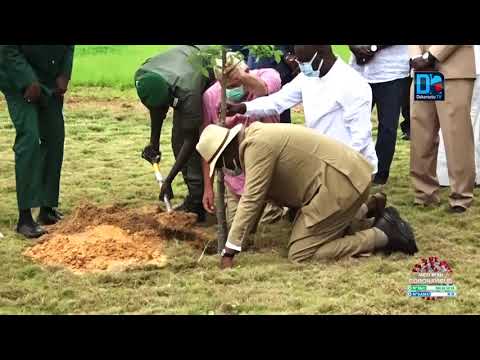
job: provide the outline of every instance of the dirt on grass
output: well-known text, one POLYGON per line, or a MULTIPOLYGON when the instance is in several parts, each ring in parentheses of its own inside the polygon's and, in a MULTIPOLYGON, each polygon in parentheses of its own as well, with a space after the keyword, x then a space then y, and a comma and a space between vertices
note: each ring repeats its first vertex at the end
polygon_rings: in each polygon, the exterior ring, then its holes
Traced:
POLYGON ((27 249, 24 254, 45 265, 66 267, 76 273, 103 271, 118 271, 137 266, 155 265, 160 267, 166 265, 167 260, 163 250, 166 242, 173 239, 185 241, 196 248, 203 249, 207 243, 211 242, 211 236, 206 230, 195 227, 196 215, 180 212, 165 213, 159 207, 145 207, 137 209, 129 209, 116 205, 102 208, 91 204, 85 204, 78 207, 68 218, 49 228, 49 233, 43 237, 40 242, 27 249))

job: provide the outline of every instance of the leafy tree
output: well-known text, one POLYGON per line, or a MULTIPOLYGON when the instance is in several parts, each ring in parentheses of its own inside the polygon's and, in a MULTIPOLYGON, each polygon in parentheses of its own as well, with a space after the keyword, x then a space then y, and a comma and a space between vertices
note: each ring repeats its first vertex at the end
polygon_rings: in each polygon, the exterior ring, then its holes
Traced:
MULTIPOLYGON (((222 59, 222 62, 220 83, 222 91, 221 96, 221 102, 219 124, 225 127, 226 111, 226 89, 227 53, 232 50, 222 45, 213 45, 196 53, 190 57, 190 61, 194 67, 206 77, 209 77, 210 71, 214 71, 217 66, 217 59, 222 59)), ((218 238, 217 251, 220 252, 223 248, 226 242, 228 234, 225 211, 225 202, 224 198, 225 190, 223 175, 223 171, 217 171, 217 200, 216 207, 218 227, 218 238)), ((273 57, 278 64, 281 61, 282 51, 276 49, 274 45, 247 45, 242 49, 248 49, 250 54, 256 57, 257 61, 263 58, 269 58, 273 57)), ((238 63, 228 69, 230 71, 243 60, 243 54, 237 51, 234 57, 238 59, 238 63)))

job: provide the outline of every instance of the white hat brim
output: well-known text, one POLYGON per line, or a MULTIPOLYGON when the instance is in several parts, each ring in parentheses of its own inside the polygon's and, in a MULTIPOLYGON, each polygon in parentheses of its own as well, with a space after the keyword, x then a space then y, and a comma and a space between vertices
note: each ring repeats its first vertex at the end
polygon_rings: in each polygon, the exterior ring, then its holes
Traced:
POLYGON ((220 150, 214 158, 210 161, 209 165, 210 173, 210 177, 212 177, 215 170, 215 166, 218 160, 222 155, 226 148, 231 142, 238 134, 241 130, 243 126, 242 124, 238 124, 229 130, 227 138, 220 150))

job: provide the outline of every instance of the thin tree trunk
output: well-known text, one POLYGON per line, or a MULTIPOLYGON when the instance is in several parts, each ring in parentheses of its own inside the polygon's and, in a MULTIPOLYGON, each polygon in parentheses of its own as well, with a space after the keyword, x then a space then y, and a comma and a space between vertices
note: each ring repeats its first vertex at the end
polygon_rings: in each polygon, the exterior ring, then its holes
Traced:
MULTIPOLYGON (((224 247, 227 240, 228 230, 226 219, 225 202, 225 192, 224 175, 222 170, 217 170, 217 197, 216 211, 218 227, 218 239, 217 250, 219 254, 224 247)), ((225 127, 226 111, 226 81, 225 77, 226 63, 226 50, 223 46, 222 53, 222 71, 221 88, 222 92, 221 97, 221 102, 220 125, 225 127)))

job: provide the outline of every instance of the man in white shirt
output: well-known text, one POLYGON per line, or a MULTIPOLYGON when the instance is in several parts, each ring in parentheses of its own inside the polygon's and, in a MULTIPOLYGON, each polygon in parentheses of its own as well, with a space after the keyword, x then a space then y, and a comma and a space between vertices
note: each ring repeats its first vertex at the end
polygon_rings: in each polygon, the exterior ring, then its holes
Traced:
POLYGON ((378 159, 378 171, 373 181, 376 184, 385 184, 388 180, 392 161, 394 156, 397 137, 397 131, 401 109, 408 92, 409 80, 409 64, 408 45, 349 45, 353 55, 351 62, 352 67, 367 80, 371 87, 373 96, 373 105, 377 107, 378 119, 378 133, 376 145, 376 151, 378 159))
POLYGON ((335 56, 330 45, 295 45, 295 52, 301 73, 279 91, 268 96, 258 98, 252 101, 238 104, 227 104, 227 116, 232 116, 239 113, 244 115, 262 117, 279 114, 303 102, 306 126, 350 146, 364 156, 374 168, 374 174, 377 170, 377 158, 372 138, 371 112, 372 100, 371 90, 367 82, 355 71, 341 59, 335 56))

